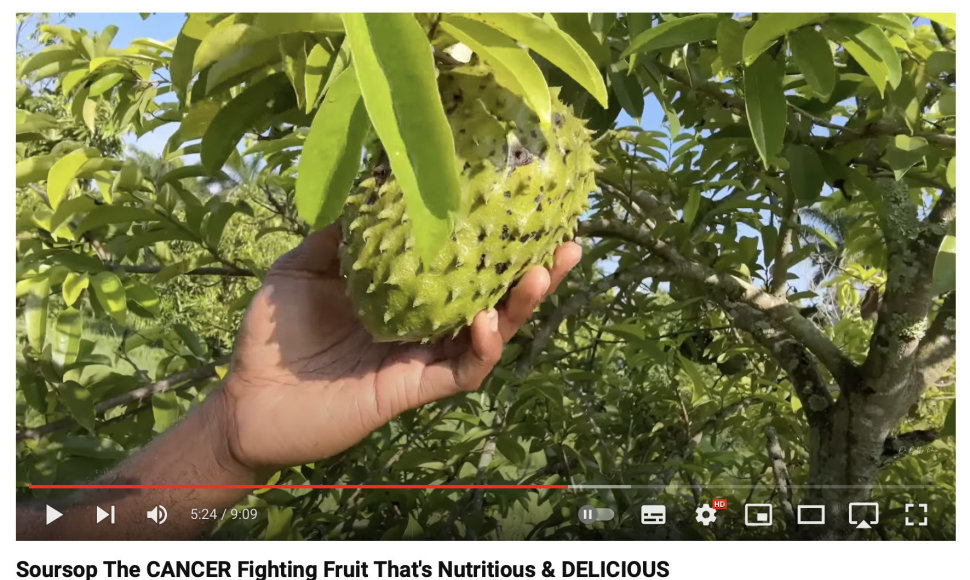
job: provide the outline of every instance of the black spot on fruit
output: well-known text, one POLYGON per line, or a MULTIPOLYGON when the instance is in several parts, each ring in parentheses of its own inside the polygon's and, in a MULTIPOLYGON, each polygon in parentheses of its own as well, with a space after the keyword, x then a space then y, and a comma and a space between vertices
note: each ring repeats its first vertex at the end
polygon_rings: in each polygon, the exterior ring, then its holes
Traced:
POLYGON ((478 241, 483 243, 486 238, 486 233, 483 229, 478 236, 478 241))
POLYGON ((501 262, 495 266, 496 273, 500 275, 504 273, 507 269, 510 263, 506 262, 501 262))
POLYGON ((504 197, 508 199, 510 199, 512 195, 511 192, 512 191, 506 190, 504 193, 504 197))
POLYGON ((365 203, 369 206, 373 205, 377 202, 378 198, 378 197, 376 192, 371 192, 367 199, 365 203))
POLYGON ((509 239, 510 235, 509 229, 507 225, 504 225, 502 229, 501 238, 504 241, 509 239))
POLYGON ((557 129, 562 127, 563 125, 563 119, 562 115, 558 113, 554 113, 552 118, 553 122, 553 124, 557 129))
POLYGON ((476 271, 480 272, 481 271, 486 267, 486 256, 485 254, 481 254, 480 260, 478 266, 477 265, 476 271))

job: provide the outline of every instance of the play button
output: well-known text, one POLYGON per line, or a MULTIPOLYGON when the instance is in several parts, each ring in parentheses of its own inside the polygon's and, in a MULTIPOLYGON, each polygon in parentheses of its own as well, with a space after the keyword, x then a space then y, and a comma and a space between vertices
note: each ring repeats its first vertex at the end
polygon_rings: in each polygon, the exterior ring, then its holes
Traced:
POLYGON ((60 518, 63 514, 51 506, 47 505, 46 508, 46 524, 49 525, 54 521, 60 518))

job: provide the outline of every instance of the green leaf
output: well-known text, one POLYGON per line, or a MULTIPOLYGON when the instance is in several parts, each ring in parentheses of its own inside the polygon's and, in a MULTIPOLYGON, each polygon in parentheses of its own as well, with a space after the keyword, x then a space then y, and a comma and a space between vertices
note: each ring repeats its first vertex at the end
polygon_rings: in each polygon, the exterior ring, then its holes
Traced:
POLYGON ((742 50, 743 58, 745 66, 749 66, 779 38, 791 31, 807 25, 823 21, 828 15, 820 13, 760 13, 755 23, 745 35, 742 50))
POLYGON ((591 14, 571 12, 559 12, 555 13, 546 13, 542 19, 548 22, 551 18, 555 26, 573 38, 594 61, 597 66, 602 66, 609 61, 610 53, 608 48, 600 40, 594 32, 590 20, 591 14))
POLYGON ((304 84, 306 95, 305 112, 309 114, 316 106, 317 99, 321 92, 324 75, 330 66, 338 57, 338 53, 332 54, 321 44, 314 44, 306 58, 306 65, 304 71, 304 84))
POLYGON ((305 78, 306 60, 305 41, 302 36, 279 37, 279 45, 284 71, 292 84, 295 92, 297 106, 301 111, 306 109, 306 95, 305 78))
POLYGON ((956 240, 955 236, 947 235, 943 239, 935 261, 933 273, 933 282, 935 293, 940 294, 955 290, 956 288, 956 240))
POLYGON ((789 145, 786 156, 789 162, 789 176, 792 189, 803 206, 811 205, 818 198, 824 184, 825 170, 814 148, 807 145, 789 145))
POLYGON ((204 357, 206 354, 205 349, 194 331, 189 327, 182 323, 175 323, 172 328, 183 342, 190 352, 197 357, 204 357))
POLYGON ((94 293, 104 310, 114 319, 121 324, 125 324, 127 312, 125 290, 118 276, 112 272, 100 272, 91 279, 91 283, 94 293))
POLYGON ((50 281, 46 273, 36 277, 29 287, 24 310, 25 329, 29 344, 36 352, 42 352, 46 335, 48 302, 50 291, 50 281))
POLYGON ((125 287, 125 293, 129 308, 137 315, 149 317, 153 317, 159 315, 160 303, 160 299, 156 291, 150 286, 141 282, 131 281, 125 287))
POLYGON ((717 50, 722 62, 722 66, 726 68, 737 64, 742 61, 742 47, 744 38, 747 30, 743 24, 732 18, 722 18, 718 20, 716 34, 717 50))
POLYGON ((19 135, 27 133, 36 133, 50 129, 57 128, 59 125, 55 118, 45 113, 35 113, 28 111, 18 109, 16 113, 16 134, 19 135))
POLYGON ((292 535, 292 522, 294 513, 294 509, 290 507, 283 508, 278 506, 271 506, 267 508, 267 525, 265 535, 265 540, 282 540, 291 539, 292 535))
POLYGON ((681 366, 692 382, 694 386, 692 400, 695 405, 701 398, 707 394, 708 386, 700 372, 692 361, 678 353, 677 356, 681 366))
POLYGON ((90 433, 94 435, 95 427, 95 411, 94 400, 91 392, 75 381, 66 381, 55 388, 59 399, 73 418, 90 433))
POLYGON ((604 109, 608 107, 608 98, 606 86, 593 60, 572 37, 538 17, 527 13, 475 13, 462 15, 482 22, 518 41, 545 58, 568 75, 591 94, 604 109))
POLYGON ((955 31, 956 17, 956 13, 914 13, 918 16, 924 17, 930 20, 938 23, 950 29, 955 31))
POLYGON ((79 350, 83 325, 80 311, 73 308, 67 308, 58 315, 54 327, 54 333, 51 358, 57 368, 62 368, 73 363, 77 358, 79 350))
POLYGON ((683 220, 685 224, 689 226, 693 223, 700 205, 701 197, 701 192, 699 187, 691 187, 688 193, 688 200, 684 207, 683 214, 683 220))
POLYGON ((227 57, 246 45, 255 43, 268 37, 265 31, 252 25, 236 22, 236 15, 232 15, 217 23, 202 39, 193 56, 192 72, 196 73, 219 60, 227 57))
POLYGON ((353 181, 359 169, 363 143, 370 125, 355 72, 352 68, 344 71, 331 87, 315 116, 301 154, 295 188, 295 199, 299 216, 315 228, 322 228, 333 222, 340 214, 353 181))
POLYGON ((887 82, 894 88, 899 85, 902 75, 900 59, 898 54, 883 31, 875 26, 852 20, 832 20, 822 30, 835 41, 839 42, 865 71, 873 81, 881 96, 883 96, 887 82))
POLYGON ((829 99, 835 87, 837 79, 837 74, 831 49, 826 39, 816 30, 807 27, 794 31, 789 38, 793 61, 820 99, 824 101, 829 99))
POLYGON ((624 58, 634 53, 653 51, 682 46, 691 43, 714 39, 717 33, 718 22, 724 17, 718 14, 694 14, 664 22, 643 32, 631 40, 629 45, 620 56, 624 58))
POLYGON ((152 409, 154 421, 153 431, 157 433, 164 432, 177 423, 185 414, 185 410, 182 406, 178 394, 174 391, 169 391, 158 393, 152 396, 152 409))
POLYGON ((194 56, 202 40, 212 29, 202 14, 190 14, 177 37, 170 66, 171 82, 180 100, 184 101, 189 84, 194 74, 193 67, 194 56))
POLYGON ((403 190, 407 212, 411 219, 417 253, 428 262, 438 254, 438 247, 452 232, 452 215, 459 209, 461 192, 451 130, 438 92, 432 54, 423 30, 413 16, 405 14, 346 14, 344 24, 351 44, 357 77, 367 111, 389 157, 391 166, 403 190))
POLYGON ((75 234, 79 236, 93 229, 109 224, 129 223, 159 220, 159 215, 147 208, 109 205, 99 205, 90 211, 80 222, 75 229, 75 234))
POLYGON ((644 93, 643 89, 640 85, 636 75, 629 75, 622 71, 614 71, 610 73, 610 82, 613 93, 624 110, 634 119, 639 119, 643 116, 644 102, 644 93))
POLYGON ((499 451, 514 465, 520 465, 524 464, 528 454, 516 437, 509 435, 503 435, 497 439, 496 444, 499 451))
POLYGON ((956 432, 956 427, 955 408, 956 404, 955 400, 950 406, 945 417, 944 421, 939 433, 941 437, 955 436, 956 432))
POLYGON ((108 73, 92 83, 89 88, 89 96, 94 97, 99 96, 112 88, 126 76, 125 73, 119 72, 115 72, 113 73, 108 73))
POLYGON ((202 139, 201 162, 211 172, 219 171, 245 133, 250 129, 262 118, 282 112, 292 107, 295 103, 295 96, 285 73, 280 72, 269 76, 248 87, 220 110, 211 121, 202 139))
POLYGON ((252 24, 260 29, 269 36, 277 36, 297 32, 342 33, 343 28, 340 16, 336 13, 321 12, 317 13, 258 13, 253 19, 252 24))
POLYGON ((523 49, 510 37, 478 21, 463 17, 446 15, 441 23, 442 30, 450 34, 473 50, 485 64, 491 68, 498 83, 523 99, 534 110, 541 121, 547 124, 551 119, 551 99, 548 86, 541 71, 527 51, 523 49))
POLYGON ((947 183, 950 187, 956 187, 956 156, 950 159, 947 165, 945 178, 947 183))
POLYGON ((745 107, 751 132, 757 149, 766 168, 770 160, 781 152, 787 125, 787 105, 781 81, 781 72, 775 62, 767 54, 763 55, 745 69, 744 76, 745 107))
POLYGON ((68 189, 82 165, 89 160, 89 154, 87 150, 82 148, 74 151, 60 159, 52 165, 48 174, 47 192, 50 205, 55 211, 68 192, 68 189))
POLYGON ((51 168, 57 159, 54 155, 39 155, 17 162, 15 170, 16 186, 20 187, 46 179, 51 168))
POLYGON ((889 144, 886 149, 885 160, 893 171, 896 181, 900 180, 912 167, 924 161, 928 148, 928 142, 923 137, 910 137, 906 135, 897 135, 889 144))
POLYGON ((73 306, 84 289, 88 287, 89 283, 89 279, 87 275, 83 273, 72 272, 68 272, 62 284, 62 293, 65 303, 69 306, 73 306))

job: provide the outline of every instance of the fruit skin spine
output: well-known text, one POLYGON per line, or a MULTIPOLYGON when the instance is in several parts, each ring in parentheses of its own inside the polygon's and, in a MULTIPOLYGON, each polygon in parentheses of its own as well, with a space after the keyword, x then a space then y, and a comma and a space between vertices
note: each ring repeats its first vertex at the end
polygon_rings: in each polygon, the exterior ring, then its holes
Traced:
POLYGON ((341 265, 358 318, 378 342, 427 342, 458 333, 481 310, 494 307, 528 268, 537 265, 551 266, 554 248, 573 237, 579 216, 588 209, 588 195, 595 187, 593 173, 597 168, 586 124, 554 97, 551 121, 542 124, 523 101, 498 85, 482 66, 463 66, 440 74, 439 87, 454 135, 462 186, 462 205, 450 240, 429 263, 418 258, 401 188, 382 160, 371 164, 373 175, 362 181, 348 199, 342 220, 343 238, 341 265))

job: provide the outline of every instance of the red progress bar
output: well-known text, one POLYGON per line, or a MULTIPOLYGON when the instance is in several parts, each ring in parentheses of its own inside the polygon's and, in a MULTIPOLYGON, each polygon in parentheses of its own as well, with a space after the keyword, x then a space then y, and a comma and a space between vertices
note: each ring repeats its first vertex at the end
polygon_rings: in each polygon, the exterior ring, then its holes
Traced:
POLYGON ((569 489, 568 485, 564 484, 552 485, 474 484, 470 485, 457 485, 435 484, 423 485, 419 484, 407 485, 357 484, 339 484, 321 485, 299 484, 231 485, 207 485, 125 484, 107 485, 85 484, 80 485, 62 484, 30 484, 28 489, 377 489, 474 489, 497 490, 530 489, 569 489))

